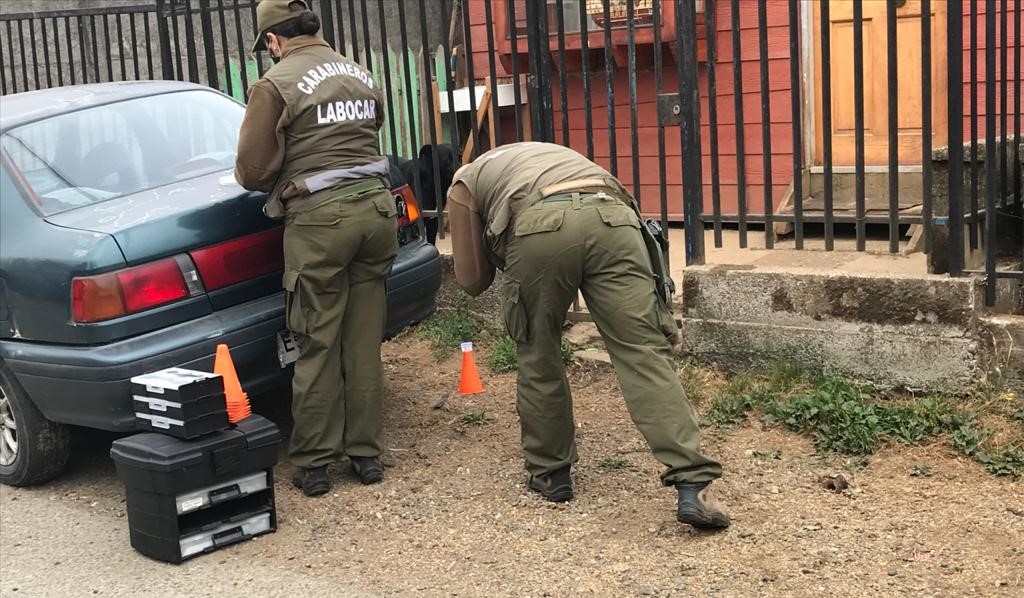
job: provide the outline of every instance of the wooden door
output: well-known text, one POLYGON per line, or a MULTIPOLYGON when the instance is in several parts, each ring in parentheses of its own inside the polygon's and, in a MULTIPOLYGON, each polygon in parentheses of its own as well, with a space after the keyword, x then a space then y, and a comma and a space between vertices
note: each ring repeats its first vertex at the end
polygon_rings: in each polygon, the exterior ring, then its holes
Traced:
MULTIPOLYGON (((898 84, 898 156, 901 165, 920 165, 922 159, 921 0, 863 0, 864 96, 865 162, 868 166, 888 164, 888 116, 886 7, 888 2, 897 2, 898 84)), ((853 0, 824 0, 830 2, 832 136, 834 166, 851 166, 855 165, 855 128, 853 22, 853 0)), ((947 109, 946 28, 947 6, 945 0, 931 0, 932 33, 932 146, 945 145, 947 137, 947 109)), ((822 97, 821 62, 821 24, 819 3, 814 1, 815 105, 815 164, 823 164, 822 97)))

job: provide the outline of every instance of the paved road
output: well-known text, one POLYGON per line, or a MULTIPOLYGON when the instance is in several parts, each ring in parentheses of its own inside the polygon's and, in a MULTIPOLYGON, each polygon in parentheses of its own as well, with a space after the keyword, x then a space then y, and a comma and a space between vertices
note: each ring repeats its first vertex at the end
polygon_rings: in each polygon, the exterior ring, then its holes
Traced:
POLYGON ((98 596, 125 598, 215 597, 220 598, 304 597, 360 598, 373 596, 354 585, 287 570, 261 554, 260 544, 276 536, 269 535, 175 566, 154 561, 136 553, 130 546, 127 525, 119 500, 120 488, 105 452, 110 440, 96 442, 103 450, 96 449, 84 458, 78 454, 75 468, 64 478, 44 488, 20 489, 0 487, 0 595, 4 598, 72 598, 98 596))

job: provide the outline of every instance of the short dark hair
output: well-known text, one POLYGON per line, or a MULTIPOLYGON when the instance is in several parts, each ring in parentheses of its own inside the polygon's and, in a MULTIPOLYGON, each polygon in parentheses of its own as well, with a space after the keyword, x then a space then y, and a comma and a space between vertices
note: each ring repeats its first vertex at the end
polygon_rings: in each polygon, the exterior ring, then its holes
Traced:
POLYGON ((313 35, 319 32, 321 26, 321 22, 317 14, 311 11, 304 11, 297 16, 272 27, 268 29, 265 33, 272 33, 280 37, 286 38, 291 38, 303 35, 313 35))

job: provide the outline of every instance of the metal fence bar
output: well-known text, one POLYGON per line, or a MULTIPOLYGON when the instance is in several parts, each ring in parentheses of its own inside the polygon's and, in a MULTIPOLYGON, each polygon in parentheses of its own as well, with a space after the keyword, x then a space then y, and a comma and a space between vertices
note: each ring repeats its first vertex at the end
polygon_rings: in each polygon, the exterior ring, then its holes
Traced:
MULTIPOLYGON (((659 196, 660 220, 663 230, 668 231, 668 207, 666 165, 666 144, 664 127, 660 123, 657 130, 659 186, 659 196)), ((654 40, 654 64, 655 92, 658 97, 663 93, 663 76, 662 71, 663 65, 661 32, 662 22, 662 11, 661 0, 652 0, 652 21, 654 40)), ((669 252, 665 251, 666 257, 669 252)))
MULTIPOLYGON (((344 54, 347 52, 346 37, 343 15, 343 7, 342 0, 327 0, 328 2, 334 4, 334 12, 336 13, 337 25, 336 31, 337 31, 338 42, 336 47, 338 52, 344 54)), ((407 45, 402 47, 407 50, 407 45)))
POLYGON ((744 120, 741 34, 740 11, 740 0, 731 0, 731 18, 732 32, 731 36, 733 57, 732 61, 736 146, 737 191, 739 248, 746 248, 748 244, 747 231, 746 162, 744 120))
MULTIPOLYGON (((461 13, 463 22, 464 46, 466 61, 467 82, 469 94, 470 120, 470 125, 473 142, 472 156, 473 160, 480 154, 481 144, 477 117, 478 109, 475 90, 476 86, 473 59, 472 31, 470 23, 469 3, 465 0, 461 0, 461 13)), ((450 108, 454 111, 454 105, 450 108)))
POLYGON ((196 39, 196 34, 193 19, 193 13, 191 7, 191 0, 187 0, 184 7, 183 16, 185 28, 187 55, 187 61, 189 72, 188 78, 190 82, 196 83, 200 83, 197 49, 191 42, 196 39))
MULTIPOLYGON (((1024 192, 1023 186, 1021 148, 1022 144, 1021 133, 1021 77, 1024 70, 1021 65, 1021 49, 1024 42, 1021 29, 1023 5, 1018 1, 1014 15, 1014 28, 1016 43, 1014 47, 1014 62, 1016 74, 1014 78, 1014 168, 1013 177, 1015 189, 1014 193, 1018 204, 1018 213, 1021 219, 1021 235, 1024 240, 1024 192)), ((1022 241, 1022 263, 1024 263, 1024 241, 1022 241)))
POLYGON ((524 137, 524 130, 522 120, 522 116, 520 108, 522 105, 518 51, 518 28, 515 13, 515 5, 514 0, 507 0, 508 29, 510 33, 510 44, 514 99, 515 108, 514 114, 516 133, 516 141, 523 141, 524 137))
POLYGON ((567 85, 565 37, 564 0, 556 0, 557 27, 558 61, 560 106, 561 116, 562 144, 570 147, 569 119, 567 93, 567 85))
MULTIPOLYGON (((71 85, 76 85, 76 69, 74 63, 74 56, 72 40, 71 19, 70 17, 64 17, 66 36, 66 47, 68 55, 70 76, 71 85)), ((83 59, 83 71, 85 67, 83 59)), ((80 55, 82 51, 81 46, 80 46, 80 55)), ((151 69, 151 76, 152 74, 152 67, 151 69)))
MULTIPOLYGON (((348 0, 348 17, 351 41, 351 45, 352 59, 358 63, 360 60, 359 45, 355 12, 355 5, 354 0, 348 0)), ((425 50, 427 46, 426 40, 424 38, 422 46, 425 50)))
POLYGON ((39 64, 37 52, 37 44, 35 26, 35 20, 33 19, 28 20, 29 26, 30 42, 31 46, 33 78, 35 85, 35 89, 41 89, 41 81, 39 71, 39 64))
POLYGON ((46 77, 47 87, 53 87, 53 82, 52 71, 50 59, 49 38, 45 19, 40 19, 40 24, 42 32, 42 40, 44 60, 44 65, 46 77))
MULTIPOLYGON (((377 0, 379 22, 383 63, 387 112, 387 116, 390 120, 389 129, 390 153, 396 155, 400 154, 398 143, 396 122, 393 115, 395 102, 393 97, 394 93, 392 84, 390 60, 390 45, 387 33, 386 16, 384 0, 377 0)), ((329 10, 330 2, 322 3, 329 10)))
POLYGON ((28 90, 30 86, 29 81, 27 55, 25 44, 25 37, 23 23, 23 21, 18 20, 17 24, 20 52, 22 71, 22 80, 24 85, 24 89, 28 90))
MULTIPOLYGON (((361 19, 363 30, 364 54, 365 61, 364 64, 369 68, 372 63, 372 56, 370 35, 368 15, 366 0, 360 0, 361 19)), ((428 36, 424 35, 424 40, 426 40, 428 36)))
MULTIPOLYGON (((794 223, 795 243, 796 249, 804 249, 803 196, 803 142, 801 92, 802 84, 801 80, 800 43, 799 5, 798 0, 789 0, 789 38, 790 60, 790 89, 792 121, 793 157, 793 202, 795 219, 794 223)), ((822 86, 829 86, 827 82, 822 86)))
MULTIPOLYGON (((135 15, 128 15, 130 36, 132 51, 132 60, 134 79, 141 80, 141 76, 138 46, 138 33, 135 15)), ((147 48, 147 52, 150 40, 146 37, 147 48)), ((224 47, 226 52, 227 45, 225 36, 224 47)), ((227 64, 226 55, 225 53, 225 64, 227 64)), ((221 12, 222 19, 223 24, 223 12, 221 12)))
MULTIPOLYGON (((1008 126, 1008 117, 1007 113, 1008 101, 1008 67, 1007 63, 1008 53, 1008 7, 1007 0, 1001 0, 999 16, 1000 20, 1000 57, 999 61, 1000 67, 999 92, 1000 107, 999 111, 1000 117, 999 129, 1001 139, 998 158, 1000 167, 999 174, 999 199, 1002 203, 1007 201, 1007 195, 1009 179, 1007 158, 1008 126)), ((1018 47, 1021 41, 1018 37, 1017 42, 1018 47)), ((1020 70, 1020 64, 1015 67, 1020 70)), ((1014 141, 1019 144, 1019 139, 1014 141)))
POLYGON ((222 0, 217 0, 218 8, 218 21, 221 43, 221 50, 226 93, 231 96, 234 96, 234 85, 230 65, 229 40, 226 21, 227 19, 227 14, 222 0))
MULTIPOLYGON (((679 48, 677 62, 680 101, 682 112, 680 124, 681 156, 701 156, 699 104, 699 96, 697 83, 696 22, 695 3, 676 0, 676 40, 679 48)), ((702 176, 700 159, 682 159, 682 168, 684 203, 684 219, 686 250, 686 265, 698 265, 704 263, 704 235, 701 215, 702 207, 702 176)))
POLYGON ((498 82, 495 53, 494 28, 492 12, 492 2, 484 2, 488 55, 488 63, 491 80, 492 89, 491 100, 491 112, 490 116, 491 122, 497 121, 497 125, 490 127, 494 134, 494 138, 489 140, 492 148, 501 145, 502 136, 500 114, 500 108, 497 90, 498 82))
POLYGON ((633 195, 638 203, 641 199, 641 189, 640 182, 641 176, 639 154, 638 122, 637 103, 638 99, 637 82, 635 30, 634 24, 635 12, 634 0, 627 0, 626 4, 627 10, 627 29, 628 39, 627 43, 629 95, 630 99, 630 121, 633 195))
POLYGON ((857 219, 856 226, 856 251, 866 251, 866 229, 864 220, 866 215, 865 198, 865 147, 864 128, 865 124, 864 107, 864 54, 863 31, 863 9, 862 0, 853 0, 853 37, 855 137, 855 211, 857 219))
POLYGON ((0 95, 6 95, 8 91, 7 82, 7 73, 6 66, 9 60, 5 57, 3 45, 4 44, 0 43, 0 95))
MULTIPOLYGON (((435 203, 437 213, 439 238, 444 238, 444 211, 440 185, 436 183, 440 180, 438 155, 437 151, 431 151, 432 173, 434 184, 435 203)), ((427 25, 425 0, 419 0, 419 10, 421 37, 424 43, 423 50, 423 65, 428 83, 431 70, 431 57, 426 45, 429 38, 427 25)), ((428 85, 426 85, 427 111, 429 121, 430 143, 435 148, 438 143, 438 134, 433 118, 435 108, 434 96, 428 85)))
POLYGON ((707 51, 708 105, 709 109, 708 120, 709 124, 710 168, 714 241, 714 247, 719 248, 723 247, 722 224, 720 219, 721 209, 721 201, 719 155, 716 66, 717 56, 716 10, 717 6, 716 0, 707 0, 704 9, 707 51))
MULTIPOLYGON (((257 2, 254 1, 249 3, 251 22, 251 26, 257 36, 261 33, 255 30, 258 28, 257 23, 258 23, 256 11, 256 6, 257 2)), ((264 52, 260 52, 255 56, 255 60, 257 68, 258 77, 262 78, 265 71, 262 58, 264 52)), ((244 66, 244 60, 243 62, 243 68, 244 66)))
POLYGON ((925 253, 930 255, 932 248, 932 228, 933 206, 932 188, 933 174, 932 149, 932 67, 931 0, 921 0, 922 74, 922 192, 923 240, 925 253))
POLYGON ((979 247, 979 233, 977 219, 979 212, 978 137, 978 72, 977 62, 978 53, 977 16, 977 0, 969 0, 970 42, 970 130, 969 134, 970 142, 970 211, 971 217, 968 226, 970 249, 976 251, 979 247))
POLYGON ((107 71, 107 81, 114 81, 113 60, 111 49, 111 40, 109 26, 108 15, 105 14, 100 16, 102 22, 105 47, 105 59, 107 71))
POLYGON ((834 251, 834 208, 833 163, 832 112, 831 40, 830 1, 818 3, 820 14, 821 50, 822 124, 823 163, 824 171, 823 187, 825 220, 824 224, 825 246, 826 251, 834 251))
POLYGON ((95 82, 102 82, 101 72, 101 68, 98 50, 98 34, 95 14, 89 18, 90 24, 92 30, 91 34, 91 44, 93 55, 93 61, 95 78, 95 82))
MULTIPOLYGON (((51 19, 54 35, 54 51, 57 69, 57 85, 64 85, 64 75, 62 53, 61 49, 59 23, 58 19, 55 17, 51 19)), ((1 75, 4 69, 0 68, 0 73, 1 75)), ((2 64, 2 58, 0 58, 0 64, 2 64)), ((73 65, 70 66, 73 70, 73 65)))
POLYGON ((765 245, 766 249, 772 249, 774 245, 774 232, 772 224, 772 215, 774 210, 773 199, 772 156, 770 100, 770 92, 768 62, 767 29, 767 2, 758 2, 758 36, 759 48, 762 140, 764 175, 764 207, 765 245))
POLYGON ((604 32, 604 65, 606 88, 606 104, 608 119, 608 127, 610 171, 613 176, 618 176, 618 160, 615 109, 614 68, 614 58, 612 50, 610 0, 602 0, 604 20, 603 28, 604 32))
POLYGON ((10 81, 12 93, 18 93, 17 76, 14 60, 13 30, 10 20, 4 23, 7 35, 8 51, 9 59, 0 64, 0 69, 5 69, 9 64, 10 68, 10 81))
MULTIPOLYGON (((450 132, 452 145, 457 153, 461 153, 461 134, 458 116, 454 104, 454 79, 452 75, 450 61, 446 59, 444 63, 445 85, 447 98, 449 107, 450 127, 450 132)), ((445 58, 451 56, 452 52, 450 42, 448 35, 444 35, 442 41, 442 45, 445 58)), ((447 0, 441 0, 442 13, 447 14, 448 10, 448 4, 447 0)), ((470 88, 470 96, 474 90, 470 88)))
POLYGON ((174 79, 179 80, 184 80, 185 74, 185 69, 182 60, 182 54, 180 42, 180 32, 177 14, 172 10, 168 16, 171 22, 171 32, 173 35, 173 51, 175 70, 174 79))
MULTIPOLYGON (((332 2, 329 0, 321 0, 319 8, 319 15, 321 19, 322 34, 326 42, 333 47, 338 48, 335 32, 335 27, 332 2)), ((382 39, 387 40, 386 36, 382 34, 382 39)))
MULTIPOLYGON (((143 18, 144 34, 147 41, 147 66, 150 80, 156 78, 153 61, 150 23, 149 21, 148 14, 144 14, 143 18)), ((72 67, 72 83, 74 83, 74 70, 72 67)), ((159 14, 157 13, 156 18, 160 20, 159 14)), ((70 41, 70 34, 69 36, 69 43, 70 41)))
POLYGON ((895 2, 889 1, 886 5, 887 46, 888 154, 889 244, 890 253, 899 253, 899 178, 898 170, 899 164, 898 153, 899 149, 898 96, 897 16, 897 7, 895 2))
POLYGON ((986 305, 991 305, 995 303, 996 281, 997 217, 997 196, 998 190, 997 171, 998 165, 996 151, 997 138, 996 130, 996 0, 985 0, 985 169, 985 219, 984 224, 985 246, 985 269, 987 277, 985 292, 986 305))
MULTIPOLYGON (((962 178, 963 158, 963 96, 962 89, 954 85, 948 85, 948 141, 949 153, 948 157, 949 223, 949 273, 953 276, 961 276, 964 268, 963 229, 963 206, 962 202, 963 182, 962 178)), ((947 24, 948 81, 963 81, 962 51, 963 45, 962 32, 963 20, 959 18, 949 18, 947 24)), ((949 0, 948 9, 950 15, 963 15, 963 0, 949 0)))
POLYGON ((127 74, 126 61, 124 49, 124 42, 122 22, 120 13, 114 15, 116 20, 116 39, 122 80, 127 80, 127 74))
MULTIPOLYGON (((200 0, 199 4, 200 10, 200 26, 202 34, 207 75, 207 83, 210 87, 219 88, 219 80, 215 49, 212 18, 210 7, 210 0, 200 0)), ((192 54, 195 55, 195 47, 192 54)))
POLYGON ((589 15, 586 11, 586 2, 578 2, 579 10, 581 45, 581 60, 584 107, 585 133, 588 159, 593 160, 595 153, 594 149, 592 107, 592 96, 590 76, 589 43, 589 15))
MULTIPOLYGON (((411 93, 412 88, 412 75, 414 67, 413 56, 409 48, 406 14, 406 0, 398 0, 398 4, 401 46, 405 49, 403 56, 403 74, 404 78, 409 137, 410 157, 416 158, 418 149, 419 132, 415 130, 415 104, 416 100, 411 93)), ((414 177, 413 185, 416 197, 422 197, 418 177, 414 177)))

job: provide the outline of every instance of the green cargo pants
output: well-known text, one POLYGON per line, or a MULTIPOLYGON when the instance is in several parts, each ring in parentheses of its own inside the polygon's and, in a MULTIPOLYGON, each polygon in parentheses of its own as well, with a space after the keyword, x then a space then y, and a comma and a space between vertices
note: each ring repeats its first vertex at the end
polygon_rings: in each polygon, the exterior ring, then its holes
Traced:
POLYGON ((293 378, 293 429, 288 455, 294 465, 307 468, 325 465, 344 455, 374 457, 382 452, 382 404, 384 393, 380 348, 386 324, 386 279, 398 249, 395 202, 389 192, 382 186, 356 193, 327 190, 320 192, 324 201, 309 211, 287 217, 284 235, 285 272, 283 282, 287 295, 287 326, 295 335, 300 351, 293 378))
POLYGON ((517 409, 521 420, 522 443, 529 475, 541 478, 578 460, 571 397, 560 352, 561 327, 577 291, 581 291, 609 352, 630 415, 657 458, 667 468, 660 477, 666 486, 680 481, 699 482, 720 478, 722 467, 699 451, 699 429, 674 369, 668 338, 677 332, 670 312, 656 297, 652 271, 634 210, 619 200, 601 195, 576 194, 571 201, 548 201, 535 204, 518 215, 508 241, 504 288, 504 316, 508 332, 517 343, 518 355, 517 409))

